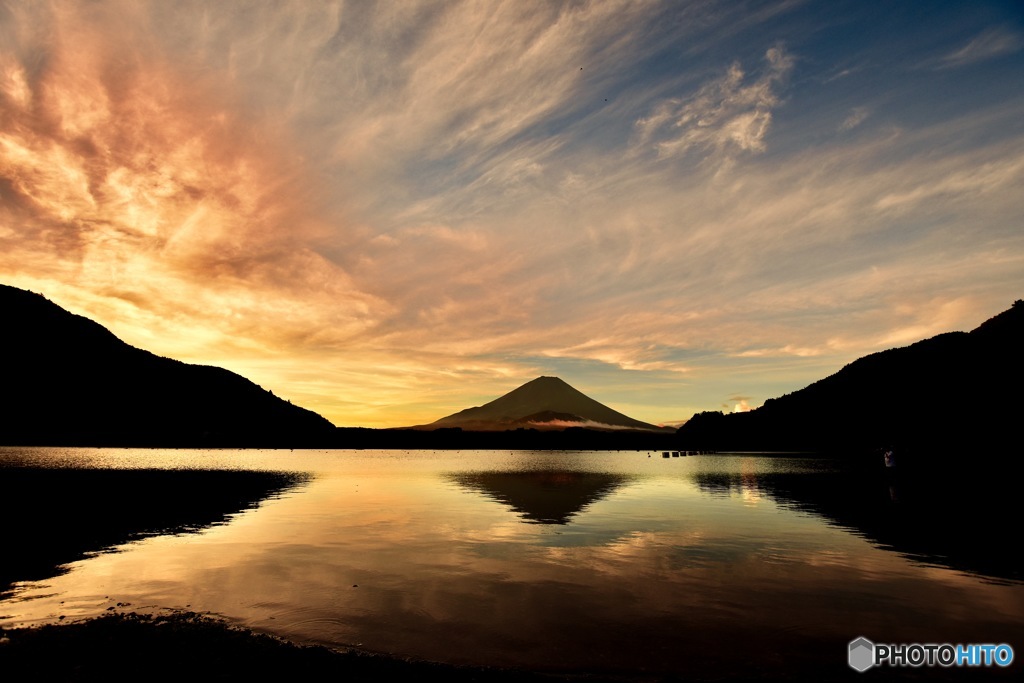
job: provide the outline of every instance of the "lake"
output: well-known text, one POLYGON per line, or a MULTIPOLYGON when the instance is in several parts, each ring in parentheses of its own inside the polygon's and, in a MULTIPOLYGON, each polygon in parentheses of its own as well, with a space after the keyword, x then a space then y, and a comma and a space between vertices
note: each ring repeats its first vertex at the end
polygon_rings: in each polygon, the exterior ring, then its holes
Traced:
POLYGON ((0 448, 0 507, 8 537, 0 586, 0 625, 8 627, 81 619, 116 611, 182 609, 215 614, 234 624, 288 639, 448 663, 518 667, 544 671, 713 679, 733 676, 835 678, 889 674, 958 680, 969 672, 1005 678, 1019 675, 1020 660, 1005 669, 896 669, 858 674, 847 666, 847 645, 861 635, 876 643, 1008 643, 1024 657, 1024 583, 1017 552, 1015 485, 979 493, 977 481, 939 496, 878 469, 852 468, 838 459, 735 454, 662 458, 661 452, 309 451, 0 448))

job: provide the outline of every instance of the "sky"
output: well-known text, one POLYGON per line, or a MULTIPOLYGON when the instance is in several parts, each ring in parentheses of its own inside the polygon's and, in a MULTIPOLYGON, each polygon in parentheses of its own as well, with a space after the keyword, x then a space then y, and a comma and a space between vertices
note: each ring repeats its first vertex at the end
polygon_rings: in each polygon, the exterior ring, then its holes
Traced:
MULTIPOLYGON (((702 410, 744 410, 828 376, 856 358, 948 331, 971 329, 1024 296, 1024 6, 1019 2, 930 3, 863 1, 420 1, 56 2, 0 0, 0 282, 31 290, 101 323, 130 344, 186 362, 224 366, 342 426, 390 427, 421 424, 494 398, 540 375, 554 375, 614 409, 654 424, 677 423, 702 410)), ((943 400, 904 388, 908 402, 943 400)))

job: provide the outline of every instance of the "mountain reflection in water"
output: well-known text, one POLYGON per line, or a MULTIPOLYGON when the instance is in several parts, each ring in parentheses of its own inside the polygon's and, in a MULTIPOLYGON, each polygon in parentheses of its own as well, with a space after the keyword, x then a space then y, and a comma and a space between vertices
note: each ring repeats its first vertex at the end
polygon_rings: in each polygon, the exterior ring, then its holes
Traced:
POLYGON ((480 493, 511 508, 527 523, 566 525, 573 517, 590 505, 606 496, 629 481, 629 476, 608 473, 552 470, 513 472, 461 472, 448 475, 449 479, 463 488, 480 493))
POLYGON ((9 591, 15 582, 44 579, 61 574, 65 564, 139 538, 153 535, 192 532, 228 521, 234 514, 256 507, 260 502, 300 483, 307 477, 294 473, 217 470, 95 469, 82 468, 0 467, 0 517, 4 522, 0 545, 4 559, 0 564, 0 596, 9 591))
POLYGON ((1017 485, 1012 478, 960 473, 956 476, 917 475, 859 467, 849 467, 835 471, 821 472, 812 477, 783 472, 736 473, 714 472, 696 473, 694 479, 701 490, 712 495, 757 493, 766 495, 783 505, 823 518, 826 522, 854 532, 881 548, 894 551, 914 561, 978 575, 994 581, 1024 581, 1024 566, 1016 552, 1008 552, 1007 528, 1018 513, 1010 509, 1016 499, 1011 489, 1017 485))

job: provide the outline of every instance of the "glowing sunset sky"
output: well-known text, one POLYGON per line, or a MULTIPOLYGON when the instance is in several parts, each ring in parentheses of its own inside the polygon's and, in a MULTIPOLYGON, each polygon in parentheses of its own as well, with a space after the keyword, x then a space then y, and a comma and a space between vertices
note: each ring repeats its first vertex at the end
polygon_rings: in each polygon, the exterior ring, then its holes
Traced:
POLYGON ((679 421, 699 410, 752 406, 832 373, 859 356, 950 330, 972 328, 1024 295, 1024 7, 1018 2, 523 2, 0 2, 0 282, 35 291, 106 326, 128 343, 183 361, 225 366, 341 425, 394 426, 422 423, 491 399, 539 375, 555 375, 627 415, 651 422, 679 421))

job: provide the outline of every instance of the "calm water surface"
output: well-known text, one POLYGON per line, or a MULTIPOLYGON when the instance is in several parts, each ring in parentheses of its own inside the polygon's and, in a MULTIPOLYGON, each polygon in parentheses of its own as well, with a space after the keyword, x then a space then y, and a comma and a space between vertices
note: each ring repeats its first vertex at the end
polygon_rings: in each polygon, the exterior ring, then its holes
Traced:
MULTIPOLYGON (((38 551, 60 565, 0 582, 0 624, 10 627, 89 617, 115 610, 187 609, 221 615, 231 622, 303 643, 320 643, 438 661, 547 669, 707 676, 853 673, 845 666, 845 644, 861 634, 876 642, 992 642, 1013 644, 1018 660, 1006 674, 1018 675, 1024 655, 1024 587, 1012 553, 944 544, 933 517, 915 516, 916 499, 903 496, 897 482, 848 474, 833 460, 734 455, 662 458, 660 453, 27 449, 0 449, 0 477, 28 468, 46 480, 47 472, 93 473, 83 512, 96 500, 113 506, 128 489, 138 499, 152 499, 170 511, 217 493, 195 488, 190 478, 169 486, 129 477, 103 489, 105 473, 143 469, 290 472, 303 476, 219 502, 220 509, 164 524, 172 533, 130 525, 96 547, 54 548, 68 539, 38 538, 38 551)), ((34 512, 6 509, 4 524, 17 526, 34 512)), ((923 679, 966 672, 920 670, 923 679)))

